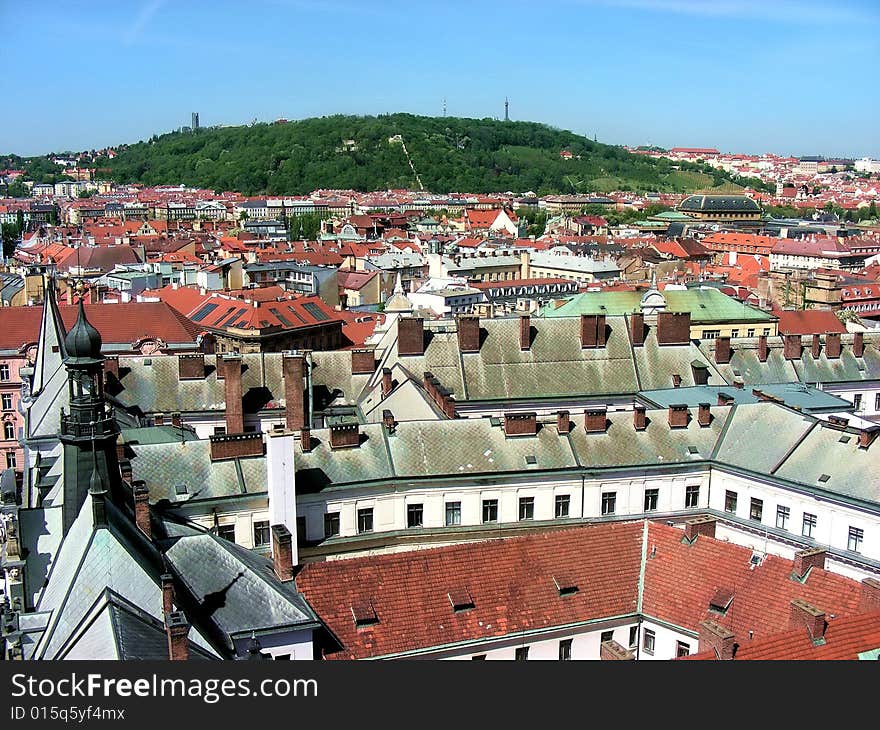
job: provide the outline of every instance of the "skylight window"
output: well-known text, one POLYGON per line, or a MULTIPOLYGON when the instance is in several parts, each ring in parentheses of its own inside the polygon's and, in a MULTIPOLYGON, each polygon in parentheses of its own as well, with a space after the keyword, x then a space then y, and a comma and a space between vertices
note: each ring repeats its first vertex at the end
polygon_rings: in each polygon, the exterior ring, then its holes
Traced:
POLYGON ((455 613, 466 611, 475 608, 475 603, 472 596, 467 588, 461 587, 449 591, 447 595, 455 613))
POLYGON ((374 608, 371 600, 367 599, 353 603, 350 608, 355 622, 355 626, 359 628, 370 626, 380 622, 374 608))
POLYGON ((829 481, 831 477, 827 474, 821 474, 817 480, 821 483, 825 483, 829 481))
POLYGON ((186 484, 175 484, 175 495, 180 496, 188 494, 188 489, 186 484))
POLYGON ((718 588, 709 601, 709 609, 722 614, 726 613, 731 604, 735 594, 731 588, 723 587, 718 588))
POLYGON ((566 596, 575 594, 579 591, 579 587, 573 576, 562 574, 554 576, 553 580, 560 596, 566 596))

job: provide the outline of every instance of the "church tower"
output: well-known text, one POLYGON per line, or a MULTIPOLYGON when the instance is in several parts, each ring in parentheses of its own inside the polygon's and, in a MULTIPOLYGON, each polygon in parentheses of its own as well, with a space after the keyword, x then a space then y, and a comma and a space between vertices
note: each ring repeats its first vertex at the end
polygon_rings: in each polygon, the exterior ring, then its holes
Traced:
MULTIPOLYGON (((65 534, 76 518, 89 492, 102 496, 111 491, 119 472, 115 446, 118 430, 112 411, 105 403, 103 388, 103 358, 101 354, 102 341, 99 332, 88 322, 82 301, 80 301, 77 321, 65 338, 64 344, 70 412, 61 412, 61 438, 64 460, 62 521, 65 534)), ((95 514, 96 521, 102 521, 103 515, 95 514)), ((102 499, 92 501, 103 504, 102 499)))

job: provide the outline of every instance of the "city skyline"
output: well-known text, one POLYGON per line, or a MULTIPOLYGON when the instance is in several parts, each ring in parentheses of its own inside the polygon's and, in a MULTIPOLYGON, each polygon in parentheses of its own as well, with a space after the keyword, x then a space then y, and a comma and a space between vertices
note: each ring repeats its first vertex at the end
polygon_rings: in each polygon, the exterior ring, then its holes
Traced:
MULTIPOLYGON (((265 0, 246 6, 190 3, 185 8, 156 0, 140 3, 136 11, 103 3, 86 4, 72 20, 40 7, 0 10, 11 33, 4 51, 12 59, 30 53, 29 66, 42 91, 37 101, 18 105, 0 123, 0 152, 27 156, 132 143, 188 124, 191 112, 199 111, 202 127, 336 114, 375 114, 401 111, 421 115, 503 118, 505 97, 510 98, 510 119, 543 122, 612 144, 711 147, 728 153, 880 157, 880 145, 868 121, 877 115, 877 102, 862 93, 862 70, 877 67, 879 13, 869 2, 843 2, 831 9, 807 0, 763 5, 753 2, 705 4, 688 0, 590 0, 552 3, 543 16, 527 23, 526 4, 485 2, 472 7, 454 3, 430 26, 414 25, 400 2, 361 6, 344 2, 318 3, 301 0, 265 0), (56 56, 32 53, 34 36, 53 44, 76 40, 90 43, 85 63, 59 64, 56 56), (845 34, 829 35, 830 24, 847 29, 845 34)), ((0 80, 0 91, 14 99, 14 75, 0 80)))

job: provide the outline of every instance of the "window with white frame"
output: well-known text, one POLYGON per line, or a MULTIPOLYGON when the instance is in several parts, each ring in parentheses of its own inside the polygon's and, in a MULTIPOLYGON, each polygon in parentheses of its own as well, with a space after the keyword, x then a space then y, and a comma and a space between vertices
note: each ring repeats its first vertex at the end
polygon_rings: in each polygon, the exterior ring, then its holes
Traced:
POLYGON ((860 528, 850 527, 849 526, 847 549, 854 552, 859 552, 864 538, 864 530, 860 528))
POLYGON ((555 515, 556 519, 569 517, 570 509, 570 495, 564 494, 566 495, 556 495, 555 500, 555 515))
POLYGON ((806 537, 813 537, 817 522, 817 518, 815 514, 807 513, 803 513, 802 530, 802 535, 806 537))
POLYGON ((532 520, 534 517, 534 497, 521 497, 519 500, 519 520, 532 520))
POLYGON ((659 489, 654 488, 650 489, 646 489, 644 496, 644 511, 656 511, 657 509, 659 493, 659 489))
POLYGON ((461 501, 456 501, 454 502, 445 502, 445 522, 446 526, 461 525, 461 501))
POLYGON ((615 513, 616 507, 616 492, 607 492, 602 494, 601 511, 601 515, 611 515, 615 513))
POLYGON ((690 485, 686 487, 685 500, 685 508, 694 508, 699 506, 699 497, 700 489, 699 485, 690 485))
POLYGON ((646 654, 653 655, 655 650, 655 643, 656 637, 654 631, 650 629, 644 629, 643 634, 643 640, 642 647, 646 654))
POLYGON ((780 505, 777 507, 776 522, 776 526, 778 529, 787 530, 787 525, 790 515, 790 508, 786 506, 780 505))

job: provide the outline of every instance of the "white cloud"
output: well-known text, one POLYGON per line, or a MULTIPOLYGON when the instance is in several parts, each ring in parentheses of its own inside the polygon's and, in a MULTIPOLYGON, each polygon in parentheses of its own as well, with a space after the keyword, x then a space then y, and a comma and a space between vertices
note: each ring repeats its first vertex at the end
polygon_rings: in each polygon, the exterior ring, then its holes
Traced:
POLYGON ((126 30, 122 37, 124 45, 132 45, 138 41, 143 31, 160 8, 164 4, 165 0, 150 0, 143 4, 130 25, 126 30))

